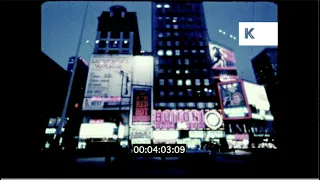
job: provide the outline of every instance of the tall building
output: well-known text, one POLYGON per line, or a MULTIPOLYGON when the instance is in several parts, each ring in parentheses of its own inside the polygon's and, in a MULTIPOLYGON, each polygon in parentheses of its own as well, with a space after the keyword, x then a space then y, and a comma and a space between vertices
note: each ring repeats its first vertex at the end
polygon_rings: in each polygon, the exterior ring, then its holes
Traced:
MULTIPOLYGON (((75 59, 76 59, 75 56, 73 56, 69 58, 67 69, 68 72, 72 72, 73 71, 75 59)), ((84 65, 88 66, 88 63, 81 57, 79 57, 79 61, 80 59, 84 65)))
POLYGON ((266 87, 278 84, 277 73, 277 48, 267 48, 262 51, 255 57, 251 60, 253 68, 257 83, 261 85, 266 85, 266 87))
POLYGON ((200 2, 179 3, 174 1, 166 2, 157 1, 152 3, 152 21, 153 51, 155 59, 154 90, 154 109, 213 109, 217 104, 218 100, 216 95, 216 91, 214 87, 213 73, 208 44, 208 35, 204 15, 203 4, 200 2))
POLYGON ((135 12, 127 12, 126 8, 122 6, 117 5, 110 8, 110 12, 103 11, 98 20, 98 26, 96 38, 96 43, 94 49, 94 54, 131 54, 135 55, 140 54, 141 48, 139 33, 138 25, 137 16, 135 12))

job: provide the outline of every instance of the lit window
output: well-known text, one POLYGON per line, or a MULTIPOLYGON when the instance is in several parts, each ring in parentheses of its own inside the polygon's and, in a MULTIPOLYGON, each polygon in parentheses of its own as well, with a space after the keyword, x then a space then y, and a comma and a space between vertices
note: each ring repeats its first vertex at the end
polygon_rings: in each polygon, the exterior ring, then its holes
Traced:
POLYGON ((159 4, 155 7, 160 8, 163 6, 159 4))
POLYGON ((164 55, 164 51, 162 50, 158 50, 158 54, 157 52, 158 56, 163 56, 164 55))
POLYGON ((186 85, 188 86, 192 86, 190 85, 192 84, 190 79, 187 79, 186 81, 186 85))
POLYGON ((180 55, 180 50, 175 50, 175 55, 178 56, 180 55))
POLYGON ((189 59, 185 59, 184 61, 185 65, 189 65, 190 63, 189 59))
POLYGON ((187 54, 188 52, 188 50, 184 50, 184 53, 187 54))
POLYGON ((159 81, 159 85, 164 85, 164 79, 160 79, 159 81))
POLYGON ((188 107, 194 107, 195 105, 195 103, 191 102, 189 102, 188 105, 188 107))
POLYGON ((164 91, 160 91, 160 96, 163 97, 164 97, 165 94, 164 91))
POLYGON ((158 20, 162 20, 162 17, 160 16, 159 15, 158 20))
POLYGON ((203 73, 206 74, 208 73, 208 70, 207 69, 203 69, 203 73))
POLYGON ((214 108, 214 103, 207 103, 207 107, 210 108, 214 108))
POLYGON ((173 25, 174 30, 175 29, 178 29, 178 25, 174 24, 176 25, 173 25))
POLYGON ((182 63, 180 59, 178 59, 177 62, 178 65, 181 65, 182 63))
POLYGON ((176 104, 174 103, 169 103, 169 105, 171 108, 175 108, 176 106, 176 104))
POLYGON ((179 35, 179 33, 178 32, 174 32, 174 36, 178 37, 179 35))
POLYGON ((188 95, 188 96, 192 96, 192 89, 187 89, 188 95))
POLYGON ((195 54, 196 52, 196 50, 192 50, 192 53, 195 54))
POLYGON ((171 44, 172 46, 171 41, 167 41, 167 46, 171 46, 171 44))
POLYGON ((163 37, 163 33, 159 33, 158 36, 159 37, 163 37))
POLYGON ((171 33, 169 32, 167 32, 166 35, 168 37, 170 37, 171 33))
POLYGON ((185 74, 189 74, 191 72, 189 70, 185 70, 185 74))
POLYGON ((175 41, 175 46, 179 46, 180 44, 180 42, 179 41, 175 41))
POLYGON ((158 41, 158 45, 161 46, 163 46, 163 41, 158 41))
POLYGON ((164 8, 170 8, 170 5, 166 4, 165 3, 164 8))
POLYGON ((172 50, 167 50, 166 53, 167 56, 172 56, 172 50))
POLYGON ((169 20, 170 18, 171 17, 166 17, 166 20, 169 20))
POLYGON ((205 50, 200 50, 200 53, 205 53, 205 50))
POLYGON ((201 109, 205 108, 204 107, 204 103, 200 103, 202 102, 198 103, 197 102, 197 107, 201 109))
POLYGON ((159 73, 164 73, 164 69, 159 69, 159 73))
POLYGON ((185 107, 187 105, 185 103, 181 102, 177 104, 179 105, 177 106, 181 107, 185 107))
POLYGON ((182 80, 178 80, 177 83, 178 86, 182 86, 183 85, 183 81, 182 80))
POLYGON ((169 96, 174 96, 174 92, 172 91, 170 91, 169 94, 169 96))
POLYGON ((129 43, 126 39, 124 42, 123 40, 122 48, 129 48, 129 43))
POLYGON ((176 74, 180 74, 180 70, 176 70, 176 74))
POLYGON ((204 42, 203 41, 199 41, 199 46, 204 46, 204 42))
POLYGON ((168 24, 167 23, 166 28, 170 28, 170 25, 168 24))
POLYGON ((199 86, 201 85, 201 83, 200 79, 196 79, 195 82, 196 85, 199 86))
POLYGON ((204 85, 209 86, 210 82, 209 84, 209 79, 204 79, 204 85))
POLYGON ((177 94, 180 96, 183 96, 184 93, 181 91, 177 94))
POLYGON ((168 79, 168 85, 172 85, 170 86, 174 85, 174 83, 173 79, 168 79))

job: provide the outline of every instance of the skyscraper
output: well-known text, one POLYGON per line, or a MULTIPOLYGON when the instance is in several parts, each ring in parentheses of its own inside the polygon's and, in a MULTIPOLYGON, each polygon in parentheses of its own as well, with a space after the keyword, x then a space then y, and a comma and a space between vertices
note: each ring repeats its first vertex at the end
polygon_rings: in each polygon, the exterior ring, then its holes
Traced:
POLYGON ((213 109, 217 104, 217 98, 213 80, 212 62, 210 56, 208 45, 208 35, 204 15, 203 4, 199 2, 180 3, 172 1, 164 2, 157 1, 152 3, 152 21, 153 51, 155 59, 154 90, 154 107, 157 109, 213 109))
POLYGON ((141 47, 138 26, 137 17, 135 12, 127 12, 126 8, 122 6, 117 5, 111 7, 109 12, 103 11, 98 20, 99 20, 96 38, 96 43, 94 49, 94 54, 133 54, 135 55, 140 53, 141 47))

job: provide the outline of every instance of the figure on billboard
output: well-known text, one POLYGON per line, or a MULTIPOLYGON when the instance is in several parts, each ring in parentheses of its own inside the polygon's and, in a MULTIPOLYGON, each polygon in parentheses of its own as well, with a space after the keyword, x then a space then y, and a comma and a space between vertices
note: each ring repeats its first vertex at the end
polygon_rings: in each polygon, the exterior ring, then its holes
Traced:
POLYGON ((223 103, 224 107, 229 106, 236 106, 245 105, 245 103, 244 98, 242 94, 238 92, 236 92, 230 95, 225 97, 223 103))
POLYGON ((213 47, 212 52, 212 57, 211 57, 214 62, 213 67, 213 68, 220 67, 227 67, 226 65, 226 61, 223 57, 223 53, 221 52, 219 48, 215 47, 213 47))

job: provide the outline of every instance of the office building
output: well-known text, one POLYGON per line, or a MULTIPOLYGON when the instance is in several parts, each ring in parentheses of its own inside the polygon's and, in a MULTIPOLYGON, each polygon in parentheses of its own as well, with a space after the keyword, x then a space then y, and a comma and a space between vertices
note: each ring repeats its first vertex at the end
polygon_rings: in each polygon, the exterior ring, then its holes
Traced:
POLYGON ((110 8, 110 12, 104 11, 102 13, 98 19, 98 25, 96 39, 96 43, 94 49, 94 54, 131 54, 135 55, 140 54, 141 48, 139 33, 138 25, 137 16, 135 12, 127 12, 126 8, 122 6, 117 5, 110 8))
POLYGON ((165 2, 157 1, 152 3, 152 33, 153 51, 155 59, 154 90, 154 109, 212 109, 216 107, 218 101, 213 79, 212 61, 210 60, 210 56, 208 44, 208 35, 204 15, 203 4, 200 2, 192 2, 180 3, 172 1, 165 2))

